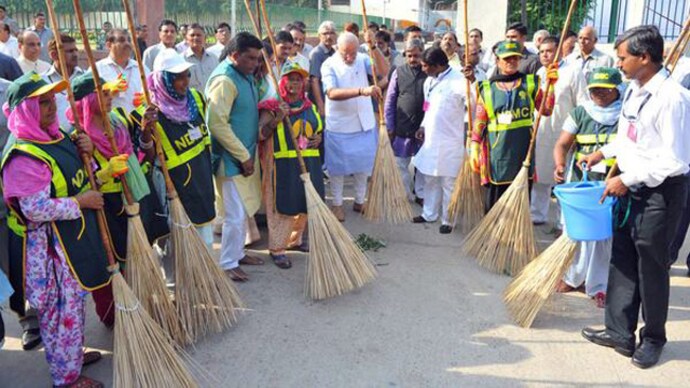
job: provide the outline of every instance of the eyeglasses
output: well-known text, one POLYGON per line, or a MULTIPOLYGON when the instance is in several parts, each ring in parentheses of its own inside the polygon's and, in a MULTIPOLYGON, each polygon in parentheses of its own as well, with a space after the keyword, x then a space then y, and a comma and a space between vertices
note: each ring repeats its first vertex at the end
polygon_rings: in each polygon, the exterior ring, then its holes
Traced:
POLYGON ((112 38, 111 37, 110 42, 117 43, 128 43, 130 42, 130 38, 127 36, 118 36, 120 37, 112 38))

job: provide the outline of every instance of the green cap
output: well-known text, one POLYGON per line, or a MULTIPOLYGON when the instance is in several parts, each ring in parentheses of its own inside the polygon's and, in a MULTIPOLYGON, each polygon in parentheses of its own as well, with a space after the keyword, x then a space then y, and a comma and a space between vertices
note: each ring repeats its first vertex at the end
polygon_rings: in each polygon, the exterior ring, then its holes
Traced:
POLYGON ((63 80, 50 84, 45 81, 39 74, 34 71, 31 71, 18 78, 9 85, 6 92, 6 98, 10 111, 23 102, 25 99, 39 96, 51 92, 58 93, 66 89, 67 83, 63 80))
POLYGON ((304 69, 296 62, 288 60, 282 67, 281 72, 281 76, 284 76, 290 73, 298 72, 296 73, 298 73, 304 78, 308 77, 309 75, 308 71, 304 69))
POLYGON ((606 88, 611 89, 615 88, 622 83, 622 79, 620 71, 618 69, 610 67, 599 67, 592 70, 587 79, 588 89, 595 88, 606 88))
MULTIPOLYGON (((90 94, 95 92, 95 85, 93 75, 94 73, 88 72, 74 78, 71 82, 71 84, 75 100, 78 101, 82 99, 90 94)), ((106 82, 101 78, 101 85, 106 82)))
POLYGON ((496 56, 503 59, 509 57, 514 56, 518 56, 523 57, 522 46, 519 42, 510 40, 506 40, 498 43, 498 45, 495 51, 496 56))

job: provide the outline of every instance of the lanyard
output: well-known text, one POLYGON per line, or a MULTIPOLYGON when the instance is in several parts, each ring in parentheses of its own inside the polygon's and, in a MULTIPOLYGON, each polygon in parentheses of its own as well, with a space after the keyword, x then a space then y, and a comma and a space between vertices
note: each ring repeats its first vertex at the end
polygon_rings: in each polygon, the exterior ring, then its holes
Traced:
POLYGON ((452 68, 449 65, 448 69, 447 69, 436 78, 436 82, 431 85, 431 81, 430 84, 429 89, 425 97, 425 101, 429 101, 431 93, 441 82, 446 75, 450 72, 452 68))
MULTIPOLYGON (((638 109, 637 113, 634 116, 626 114, 625 109, 621 110, 622 115, 628 122, 633 123, 637 122, 642 111, 645 106, 649 101, 652 95, 650 92, 645 97, 638 109)), ((627 102, 632 94, 632 90, 628 90, 624 99, 623 104, 624 106, 627 102)))
MULTIPOLYGON (((598 150, 600 147, 599 137, 601 129, 605 126, 597 122, 595 122, 595 134, 596 132, 595 141, 595 150, 598 150)), ((604 144, 608 144, 609 140, 610 137, 612 133, 616 128, 616 126, 611 126, 611 128, 605 132, 606 136, 604 142, 604 144)))

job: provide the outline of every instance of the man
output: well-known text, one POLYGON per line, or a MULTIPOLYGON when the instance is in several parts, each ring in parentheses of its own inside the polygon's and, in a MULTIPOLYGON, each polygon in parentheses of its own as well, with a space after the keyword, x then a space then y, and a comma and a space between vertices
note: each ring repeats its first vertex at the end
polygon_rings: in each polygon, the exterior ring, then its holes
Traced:
POLYGON ((527 27, 520 22, 511 24, 506 30, 505 37, 508 40, 519 42, 522 47, 522 51, 521 52, 523 56, 520 61, 519 72, 526 74, 536 74, 538 69, 541 67, 538 56, 530 52, 525 47, 527 32, 527 27))
MULTIPOLYGON (((78 51, 75 39, 70 36, 65 34, 61 34, 62 45, 68 74, 71 80, 78 76, 82 75, 84 71, 78 67, 78 51)), ((50 84, 58 82, 63 79, 55 38, 48 43, 49 53, 53 63, 50 69, 41 76, 50 84)), ((55 94, 58 120, 61 128, 66 130, 72 126, 66 116, 66 111, 69 106, 66 90, 55 94)))
POLYGON ((396 68, 392 73, 385 100, 384 113, 387 128, 396 160, 408 198, 422 205, 424 196, 424 176, 417 170, 414 177, 414 193, 412 189, 412 179, 410 175, 409 167, 412 157, 419 151, 420 142, 416 140, 415 135, 421 125, 424 115, 424 82, 427 76, 422 70, 421 56, 424 49, 423 41, 416 39, 405 41, 405 64, 396 68))
POLYGON ((47 47, 50 40, 54 37, 52 30, 46 27, 46 15, 42 12, 37 12, 34 16, 34 24, 27 29, 34 32, 39 36, 41 45, 40 59, 46 62, 50 60, 47 47))
POLYGON ((542 42, 545 38, 550 36, 550 33, 546 30, 541 29, 543 30, 539 30, 533 34, 533 37, 532 46, 527 48, 530 52, 536 55, 539 55, 539 47, 542 42))
MULTIPOLYGON (((143 89, 138 66, 135 60, 131 59, 132 49, 132 44, 129 34, 125 31, 121 29, 111 29, 106 38, 106 49, 110 52, 107 57, 97 62, 96 64, 100 77, 107 82, 113 81, 121 77, 126 81, 126 90, 120 92, 112 99, 112 108, 122 107, 126 112, 130 112, 135 109, 134 102, 135 94, 142 93, 143 89)), ((148 74, 148 67, 144 69, 148 74)))
POLYGON ((0 22, 0 53, 7 55, 11 57, 16 58, 20 55, 17 38, 11 34, 10 25, 6 23, 0 22))
MULTIPOLYGON (((381 97, 381 88, 369 85, 367 77, 372 75, 371 63, 368 55, 358 53, 359 39, 353 34, 345 31, 338 39, 338 52, 325 61, 321 69, 324 90, 326 95, 325 165, 330 175, 330 182, 333 199, 333 212, 337 219, 344 221, 343 199, 344 177, 350 175, 354 175, 355 185, 355 200, 352 211, 362 212, 366 193, 367 179, 372 170, 377 146, 376 123, 370 97, 377 99, 381 97)), ((388 74, 389 67, 380 51, 374 45, 374 33, 368 30, 365 35, 366 41, 372 51, 378 74, 388 74)))
POLYGON ((175 48, 178 53, 183 53, 188 47, 186 40, 187 33, 189 28, 189 24, 182 24, 179 28, 179 34, 181 37, 181 41, 175 45, 175 48))
POLYGON ((6 24, 10 27, 11 34, 13 35, 17 35, 19 31, 19 28, 17 22, 12 18, 7 15, 7 10, 5 6, 4 5, 0 5, 0 22, 2 22, 6 24))
POLYGON ((457 36, 452 32, 446 32, 443 36, 441 40, 440 47, 448 58, 448 62, 450 66, 458 70, 461 70, 463 66, 460 60, 458 53, 459 45, 457 40, 457 36))
POLYGON ((248 215, 253 216, 259 206, 247 210, 248 201, 260 201, 260 182, 258 170, 255 165, 258 136, 258 100, 253 76, 261 57, 262 41, 247 32, 240 32, 228 44, 228 57, 224 59, 211 76, 206 91, 208 102, 208 125, 214 142, 213 151, 220 161, 216 178, 221 182, 224 211, 220 260, 219 264, 234 281, 247 281, 250 277, 240 268, 240 264, 252 265, 263 264, 261 260, 245 254, 244 247, 246 233, 245 222, 248 215), (242 177, 250 178, 245 195, 239 191, 238 184, 242 177))
POLYGON ((229 42, 231 38, 231 28, 229 24, 225 22, 222 22, 217 25, 215 32, 216 43, 212 46, 207 49, 209 53, 214 55, 218 58, 220 58, 223 50, 229 42))
POLYGON ((417 25, 413 25, 406 28, 404 36, 404 40, 407 41, 415 39, 419 40, 423 43, 424 43, 423 32, 420 27, 416 26, 417 25))
POLYGON ((491 50, 484 49, 482 46, 483 38, 483 33, 479 28, 474 28, 469 31, 469 43, 476 45, 479 49, 478 56, 479 54, 479 63, 477 64, 477 68, 482 70, 486 74, 491 66, 495 61, 492 54, 491 50))
POLYGON ((186 42, 188 47, 183 54, 186 62, 195 64, 189 69, 191 77, 189 86, 200 91, 204 90, 209 77, 217 66, 219 61, 218 57, 208 52, 205 48, 205 34, 201 25, 194 23, 187 28, 186 42))
MULTIPOLYGON (((548 117, 542 117, 536 139, 535 151, 537 180, 533 184, 531 192, 531 212, 532 222, 536 225, 545 224, 548 220, 551 201, 551 190, 554 184, 553 175, 554 168, 553 149, 561 133, 562 126, 572 109, 588 100, 587 91, 587 85, 584 75, 574 66, 563 66, 562 59, 559 64, 559 80, 554 86, 553 92, 556 103, 552 114, 548 117)), ((553 63, 559 43, 556 37, 546 37, 539 47, 539 56, 542 66, 537 73, 543 84, 539 87, 543 89, 546 83, 546 69, 553 63)), ((557 230, 561 223, 555 223, 557 230)), ((560 214, 559 210, 556 214, 560 214)))
POLYGON ((391 37, 389 33, 385 31, 379 31, 375 33, 375 40, 377 48, 382 52, 390 67, 393 69, 404 64, 404 59, 397 51, 393 51, 390 45, 391 41, 391 37))
POLYGON ((307 27, 306 25, 303 21, 297 20, 293 22, 292 21, 292 26, 296 27, 302 31, 304 35, 304 41, 301 53, 303 55, 307 58, 310 58, 310 54, 314 47, 306 42, 306 35, 307 27))
POLYGON ((478 43, 470 42, 469 45, 469 55, 466 61, 465 54, 465 50, 461 50, 460 61, 463 67, 462 71, 465 78, 470 80, 472 83, 481 82, 488 79, 487 75, 480 67, 480 62, 481 48, 478 43), (465 67, 466 62, 470 65, 465 67))
POLYGON ((289 26, 288 32, 292 35, 293 41, 293 49, 290 58, 290 60, 297 63, 301 68, 305 69, 309 69, 310 65, 308 57, 302 54, 304 52, 305 40, 305 32, 295 25, 293 24, 289 26))
POLYGON ((174 21, 167 19, 163 19, 159 24, 158 28, 159 34, 159 43, 146 49, 143 54, 143 61, 147 69, 152 69, 155 58, 162 49, 169 48, 175 48, 175 44, 177 32, 177 26, 174 21))
POLYGON ((113 27, 111 22, 107 21, 105 21, 102 25, 102 26, 101 30, 97 32, 96 44, 96 48, 99 50, 105 50, 106 37, 108 33, 113 27))
POLYGON ((34 31, 26 30, 20 34, 18 39, 19 45, 20 55, 17 61, 24 74, 34 70, 37 74, 42 74, 50 69, 50 64, 40 59, 41 53, 41 41, 38 35, 34 31))
POLYGON ((458 124, 464 120, 468 98, 465 79, 461 72, 450 65, 447 55, 440 48, 429 48, 422 54, 422 69, 429 76, 424 83, 425 114, 416 138, 424 142, 412 161, 415 166, 424 176, 425 185, 423 213, 413 219, 413 223, 422 223, 435 222, 439 217, 440 207, 441 225, 438 231, 442 234, 449 234, 452 230, 452 222, 448 215, 448 207, 457 175, 460 169, 465 151, 464 143, 465 133, 464 126, 458 124))
POLYGON ((571 30, 568 30, 565 35, 565 39, 562 46, 561 58, 565 59, 572 54, 574 50, 577 43, 577 34, 571 30))
POLYGON ((1 53, 0 54, 0 78, 10 81, 14 81, 15 80, 23 75, 23 71, 17 62, 14 58, 1 53))
POLYGON ((591 26, 584 26, 577 35, 578 46, 573 53, 566 57, 566 62, 575 66, 583 72, 586 78, 593 69, 599 67, 611 67, 615 64, 613 58, 597 49, 596 46, 597 40, 597 31, 591 26))
POLYGON ((147 47, 148 31, 147 25, 143 24, 144 25, 138 25, 136 28, 136 41, 139 51, 140 55, 143 55, 147 47))
POLYGON ((604 196, 620 197, 621 209, 630 209, 626 222, 614 231, 605 313, 605 330, 583 329, 582 336, 596 344, 614 348, 617 352, 632 359, 634 366, 647 369, 657 363, 667 339, 665 328, 668 312, 670 280, 667 260, 670 252, 670 245, 686 203, 688 189, 686 173, 690 170, 690 148, 685 140, 690 130, 690 93, 671 78, 663 67, 663 39, 656 26, 644 25, 630 29, 618 38, 614 46, 618 57, 618 66, 626 77, 632 80, 625 94, 616 140, 577 162, 585 162, 587 171, 605 158, 616 157, 621 174, 606 181, 604 196), (640 343, 636 346, 635 335, 641 308, 645 325, 640 331, 640 343))
POLYGON ((311 99, 316 105, 320 115, 324 118, 325 112, 325 98, 322 81, 322 75, 321 71, 322 65, 327 59, 333 55, 335 51, 334 47, 336 43, 336 33, 335 24, 331 21, 323 21, 319 27, 318 31, 320 42, 311 52, 309 57, 310 61, 310 95, 311 99))
POLYGON ((293 47, 294 41, 292 36, 289 32, 280 30, 275 36, 276 51, 274 54, 271 62, 273 63, 273 71, 276 77, 280 77, 280 69, 274 64, 279 63, 281 67, 289 60, 290 56, 293 51, 293 47))

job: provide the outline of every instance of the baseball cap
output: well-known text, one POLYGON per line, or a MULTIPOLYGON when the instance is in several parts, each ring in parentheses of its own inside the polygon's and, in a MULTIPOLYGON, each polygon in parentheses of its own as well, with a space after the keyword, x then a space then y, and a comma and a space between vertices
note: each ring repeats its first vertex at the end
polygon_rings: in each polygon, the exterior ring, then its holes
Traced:
POLYGON ((34 71, 31 71, 18 78, 9 85, 6 92, 6 99, 10 110, 12 110, 26 99, 39 96, 51 92, 59 93, 67 88, 68 84, 63 80, 53 83, 47 83, 39 74, 34 71))
POLYGON ((513 56, 518 56, 523 57, 522 50, 522 45, 518 42, 510 40, 506 40, 500 42, 497 47, 495 52, 496 56, 502 59, 513 56))
POLYGON ((588 77, 587 81, 587 85, 588 89, 595 88, 602 88, 613 89, 618 87, 622 82, 622 77, 619 70, 615 68, 609 67, 599 67, 592 70, 588 77))
POLYGON ((194 65, 184 60, 183 56, 178 53, 175 49, 167 48, 158 53, 154 61, 153 67, 153 71, 165 71, 177 74, 185 71, 194 65))
POLYGON ((304 78, 308 77, 309 73, 304 69, 296 62, 290 61, 288 60, 282 67, 281 76, 284 76, 291 73, 298 73, 304 78))

